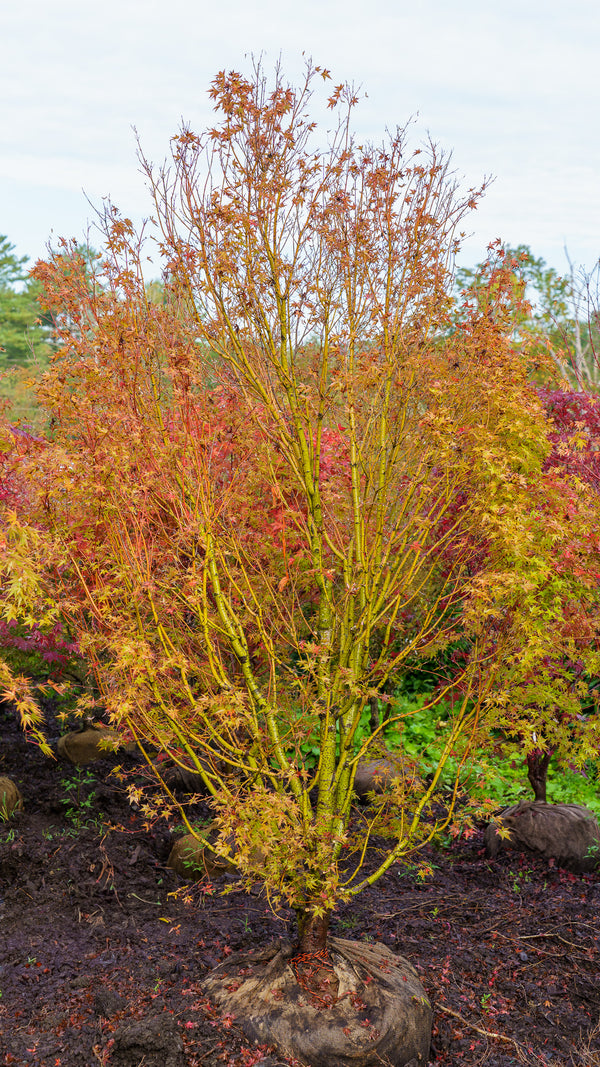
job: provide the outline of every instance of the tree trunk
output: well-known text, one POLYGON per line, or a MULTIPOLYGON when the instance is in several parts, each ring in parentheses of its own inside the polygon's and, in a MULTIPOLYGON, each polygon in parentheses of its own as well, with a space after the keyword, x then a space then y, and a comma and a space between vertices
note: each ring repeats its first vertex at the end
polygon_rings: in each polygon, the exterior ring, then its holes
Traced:
POLYGON ((535 801, 546 802, 547 798, 547 774, 548 768, 553 752, 552 750, 546 751, 537 750, 528 754, 527 758, 528 778, 534 793, 535 801))
POLYGON ((371 697, 369 700, 370 714, 370 730, 373 734, 383 721, 384 726, 388 721, 390 717, 392 709, 392 706, 390 702, 387 703, 382 717, 379 707, 380 702, 378 697, 371 697))
POLYGON ((369 701, 370 709, 370 730, 373 734, 380 724, 379 701, 377 697, 371 697, 369 701))
POLYGON ((312 954, 324 951, 327 945, 327 937, 331 914, 330 910, 320 917, 308 910, 298 913, 299 938, 298 955, 312 954))
POLYGON ((330 910, 321 916, 316 916, 309 910, 298 913, 299 931, 300 935, 292 966, 299 986, 313 997, 324 1007, 332 1006, 336 1002, 339 991, 339 980, 327 951, 327 936, 331 915, 330 910))

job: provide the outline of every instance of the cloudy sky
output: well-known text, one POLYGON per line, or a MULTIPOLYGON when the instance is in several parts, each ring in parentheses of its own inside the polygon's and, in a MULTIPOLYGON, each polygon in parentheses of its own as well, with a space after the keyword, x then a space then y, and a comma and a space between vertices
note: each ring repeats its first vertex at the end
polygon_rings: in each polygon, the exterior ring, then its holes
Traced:
POLYGON ((498 237, 512 244, 524 243, 560 271, 566 270, 565 244, 574 263, 591 269, 600 255, 600 7, 595 0, 374 0, 154 0, 21 0, 3 4, 0 16, 0 234, 7 234, 22 255, 43 256, 47 241, 62 236, 83 238, 96 206, 107 196, 136 222, 151 210, 136 158, 135 125, 147 156, 159 163, 182 119, 198 130, 214 122, 206 89, 220 68, 250 72, 251 55, 262 54, 268 68, 281 56, 284 73, 293 81, 301 76, 303 51, 331 71, 334 82, 351 81, 367 94, 355 116, 361 139, 379 140, 387 129, 415 117, 414 144, 428 136, 452 153, 457 174, 472 186, 488 174, 496 178, 471 222, 473 236, 465 245, 461 261, 467 264, 482 258, 488 242, 498 237))

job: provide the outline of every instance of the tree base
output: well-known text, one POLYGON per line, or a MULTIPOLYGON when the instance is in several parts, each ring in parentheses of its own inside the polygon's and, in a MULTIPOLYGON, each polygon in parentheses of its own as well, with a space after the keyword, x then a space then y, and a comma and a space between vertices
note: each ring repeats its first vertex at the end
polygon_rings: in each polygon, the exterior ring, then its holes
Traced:
POLYGON ((327 944, 333 972, 331 984, 337 994, 330 1005, 328 988, 322 985, 317 989, 306 982, 294 959, 294 945, 284 940, 257 952, 235 953, 209 974, 203 983, 203 991, 224 1011, 233 1015, 250 1040, 275 1047, 278 1053, 291 1058, 297 1058, 310 1067, 381 1067, 382 1061, 393 1067, 424 1067, 428 1060, 432 1020, 431 1007, 415 970, 404 958, 395 955, 384 945, 359 943, 332 937, 327 944))

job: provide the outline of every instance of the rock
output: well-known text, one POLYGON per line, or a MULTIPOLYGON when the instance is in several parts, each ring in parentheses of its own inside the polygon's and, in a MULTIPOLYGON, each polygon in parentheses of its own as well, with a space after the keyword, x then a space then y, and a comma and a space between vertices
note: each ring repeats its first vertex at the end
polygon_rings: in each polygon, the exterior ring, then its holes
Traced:
POLYGON ((408 769, 404 760, 399 756, 391 754, 387 757, 358 763, 354 783, 354 791, 360 799, 367 799, 369 793, 381 794, 393 785, 394 780, 402 778, 407 774, 408 769))
POLYGON ((183 1052, 183 1043, 173 1016, 169 1012, 122 1026, 115 1030, 113 1036, 114 1042, 110 1056, 111 1067, 157 1067, 185 1067, 186 1061, 183 1052))
POLYGON ((224 1011, 233 1015, 251 1041, 272 1046, 284 1057, 294 1058, 311 1067, 379 1067, 383 1062, 392 1067, 425 1067, 428 1061, 432 1021, 431 1007, 416 972, 409 962, 381 944, 364 944, 331 937, 328 946, 337 986, 337 998, 329 1007, 298 983, 293 964, 294 946, 284 941, 253 953, 235 952, 207 976, 202 983, 203 991, 224 1011))
POLYGON ((8 777, 0 777, 0 820, 7 820, 16 810, 22 810, 23 806, 23 798, 17 786, 8 777))
POLYGON ((176 841, 172 848, 166 865, 174 870, 182 877, 188 880, 197 881, 206 876, 217 877, 227 872, 235 871, 235 866, 224 857, 217 856, 206 846, 205 841, 209 839, 211 827, 207 826, 202 832, 203 840, 192 834, 188 834, 176 841))
POLYGON ((108 728, 92 728, 79 732, 71 732, 59 738, 56 747, 57 754, 62 758, 67 759, 76 766, 82 766, 106 757, 117 748, 123 747, 121 738, 117 732, 108 728))
POLYGON ((510 836, 504 839, 498 832, 498 823, 493 821, 487 826, 484 837, 487 853, 492 859, 503 849, 527 849, 538 853, 548 859, 554 859, 557 864, 578 871, 594 870, 600 858, 600 828, 593 812, 583 806, 572 804, 551 804, 539 801, 522 801, 504 810, 499 818, 502 826, 509 831, 510 836))

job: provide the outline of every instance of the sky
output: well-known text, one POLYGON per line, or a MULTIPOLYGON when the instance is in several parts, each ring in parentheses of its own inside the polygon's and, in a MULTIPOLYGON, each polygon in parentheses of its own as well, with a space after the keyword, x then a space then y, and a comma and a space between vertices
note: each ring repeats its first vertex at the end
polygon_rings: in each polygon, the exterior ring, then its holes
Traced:
MULTIPOLYGON (((34 260, 61 237, 84 239, 106 197, 138 225, 152 208, 138 162, 134 126, 147 157, 160 164, 169 153, 169 141, 184 121, 198 132, 215 123, 208 91, 212 78, 222 69, 251 73, 252 57, 260 55, 268 72, 280 58, 284 74, 295 84, 302 77, 304 55, 331 71, 333 83, 352 82, 362 93, 354 124, 361 141, 375 141, 412 118, 411 142, 416 146, 428 137, 452 154, 456 177, 467 187, 494 178, 481 205, 471 217, 459 264, 470 265, 483 259, 488 243, 498 238, 511 245, 524 244, 563 274, 567 269, 565 250, 576 268, 592 269, 600 256, 600 7, 595 0, 391 0, 210 0, 23 0, 3 3, 0 15, 0 233, 8 236, 20 254, 34 260)), ((100 244, 92 228, 89 242, 100 244)))

